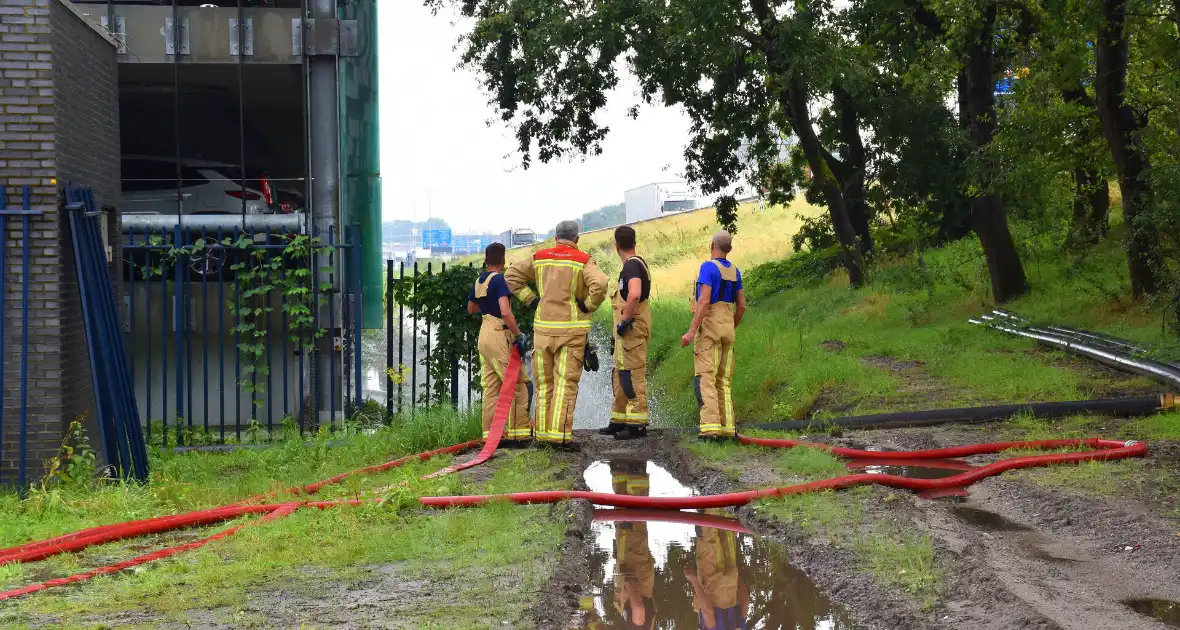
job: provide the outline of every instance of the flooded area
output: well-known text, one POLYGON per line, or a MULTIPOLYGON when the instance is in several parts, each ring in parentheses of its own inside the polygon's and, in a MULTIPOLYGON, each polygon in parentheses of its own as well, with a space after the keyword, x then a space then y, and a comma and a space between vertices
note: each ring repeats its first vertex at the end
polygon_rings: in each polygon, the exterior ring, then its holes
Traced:
POLYGON ((1151 598, 1126 600, 1122 603, 1138 613, 1152 618, 1169 626, 1180 628, 1180 602, 1151 598))
POLYGON ((855 459, 847 462, 846 467, 851 470, 872 474, 891 475, 919 479, 939 479, 953 476, 974 469, 970 464, 957 460, 902 460, 880 459, 855 459))
MULTIPOLYGON (((848 613, 828 600, 802 571, 791 566, 785 547, 754 535, 725 510, 681 511, 602 509, 596 510, 591 532, 595 543, 590 563, 592 594, 582 602, 586 628, 695 628, 725 630, 744 628, 774 628, 840 630, 852 627, 848 613)), ((696 490, 681 483, 663 467, 643 459, 616 458, 591 464, 583 475, 590 490, 620 494, 656 496, 692 496, 696 490)))
POLYGON ((957 517, 970 524, 989 530, 1019 532, 1031 531, 1031 528, 1014 522, 1000 515, 993 512, 973 507, 961 505, 952 506, 952 511, 957 517))

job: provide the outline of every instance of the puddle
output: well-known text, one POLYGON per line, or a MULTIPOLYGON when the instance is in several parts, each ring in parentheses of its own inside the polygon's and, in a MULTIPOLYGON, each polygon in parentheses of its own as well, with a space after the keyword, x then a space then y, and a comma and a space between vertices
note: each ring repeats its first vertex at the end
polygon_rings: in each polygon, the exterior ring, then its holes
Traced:
MULTIPOLYGON (((752 535, 725 510, 675 511, 598 509, 592 527, 596 549, 590 560, 591 580, 598 584, 583 604, 587 628, 714 628, 721 630, 744 628, 776 628, 842 630, 853 627, 846 612, 828 600, 803 572, 791 566, 785 549, 779 544, 752 535)), ((585 482, 593 491, 652 496, 692 496, 698 491, 683 484, 657 464, 645 460, 615 459, 593 463, 584 473, 585 482)))
POLYGON ((952 508, 955 515, 966 522, 987 529, 1001 531, 1031 531, 1031 528, 1014 522, 996 513, 968 506, 956 506, 952 508))
POLYGON ((851 470, 858 470, 871 474, 881 474, 920 479, 939 479, 954 476, 973 469, 971 465, 958 460, 901 460, 879 459, 854 459, 847 462, 846 467, 851 470))
POLYGON ((1138 599, 1124 600, 1122 603, 1138 613, 1155 619, 1169 626, 1180 628, 1180 602, 1158 599, 1138 599))

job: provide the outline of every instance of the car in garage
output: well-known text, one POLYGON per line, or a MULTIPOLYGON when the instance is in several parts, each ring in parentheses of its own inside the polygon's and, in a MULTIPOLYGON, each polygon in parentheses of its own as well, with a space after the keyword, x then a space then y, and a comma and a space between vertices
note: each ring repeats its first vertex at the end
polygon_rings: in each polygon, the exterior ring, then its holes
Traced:
POLYGON ((124 156, 122 163, 122 215, 141 214, 242 214, 265 214, 279 211, 270 182, 264 174, 245 172, 237 165, 206 161, 182 159, 180 163, 180 181, 178 186, 177 160, 173 158, 146 156, 124 156))

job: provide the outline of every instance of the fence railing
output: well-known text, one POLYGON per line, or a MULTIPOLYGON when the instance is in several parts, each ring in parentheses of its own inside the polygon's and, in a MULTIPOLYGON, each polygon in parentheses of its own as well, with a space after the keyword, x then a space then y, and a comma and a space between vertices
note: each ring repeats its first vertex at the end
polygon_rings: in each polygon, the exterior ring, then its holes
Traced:
POLYGON ((125 331, 141 415, 147 420, 146 437, 149 443, 185 445, 253 441, 270 438, 279 430, 304 432, 325 422, 332 428, 363 400, 360 377, 361 353, 359 226, 350 227, 341 243, 330 233, 320 240, 318 233, 248 232, 238 229, 185 229, 182 224, 169 230, 128 232, 123 242, 125 331))
POLYGON ((34 216, 40 216, 42 212, 31 208, 29 186, 23 186, 21 208, 8 209, 6 188, 0 185, 0 485, 15 483, 20 488, 26 487, 28 480, 28 431, 29 343, 30 291, 32 254, 30 245, 31 221, 34 216), (9 219, 20 226, 20 255, 19 291, 12 292, 19 295, 19 338, 15 358, 18 365, 18 397, 14 405, 6 395, 14 383, 8 378, 12 352, 6 343, 12 332, 8 315, 9 277, 13 275, 8 267, 9 251, 9 219), (13 425, 16 427, 15 448, 11 446, 13 425))
MULTIPOLYGON (((438 282, 449 275, 446 263, 414 263, 409 267, 403 262, 386 260, 385 404, 388 415, 407 413, 417 406, 449 403, 459 409, 469 408, 479 395, 478 360, 476 345, 478 334, 478 321, 465 315, 467 284, 443 287, 438 282), (430 291, 431 300, 419 300, 415 296, 430 291), (439 309, 439 299, 444 301, 439 309)), ((477 272, 469 265, 461 267, 474 277, 477 272)))

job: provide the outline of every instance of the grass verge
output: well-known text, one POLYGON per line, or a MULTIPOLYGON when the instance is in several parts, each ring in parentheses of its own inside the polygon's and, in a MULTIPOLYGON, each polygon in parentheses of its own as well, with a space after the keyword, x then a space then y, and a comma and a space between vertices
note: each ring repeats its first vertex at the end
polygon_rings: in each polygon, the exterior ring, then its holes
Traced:
MULTIPOLYGON (((560 468, 543 452, 519 452, 495 459, 492 475, 457 474, 421 483, 417 477, 450 461, 444 457, 323 490, 323 498, 386 496, 386 504, 322 510, 304 509, 274 522, 256 524, 203 548, 77 586, 51 590, 8 603, 0 614, 0 625, 18 627, 48 623, 56 627, 183 623, 257 626, 317 623, 316 610, 329 614, 346 601, 379 615, 395 616, 415 627, 476 627, 519 624, 534 592, 542 587, 567 524, 550 519, 548 508, 493 504, 481 508, 427 512, 416 507, 418 495, 507 491, 565 487, 560 468)), ((307 446, 280 445, 272 449, 226 453, 158 454, 154 474, 163 476, 146 487, 107 487, 88 494, 60 488, 58 501, 4 499, 5 546, 74 529, 76 524, 120 521, 129 510, 139 513, 168 506, 191 509, 243 497, 275 484, 308 481, 431 446, 430 441, 479 431, 468 417, 433 411, 433 421, 452 427, 428 437, 417 433, 426 424, 408 423, 365 436, 347 436, 331 449, 316 441, 307 446), (216 476, 248 473, 262 479, 216 489, 216 476), (152 502, 148 507, 132 507, 137 500, 152 502), (171 475, 192 474, 186 483, 171 475), (7 525, 16 522, 22 535, 7 525)), ((0 590, 71 573, 212 534, 232 524, 105 545, 39 563, 0 567, 0 590)))

